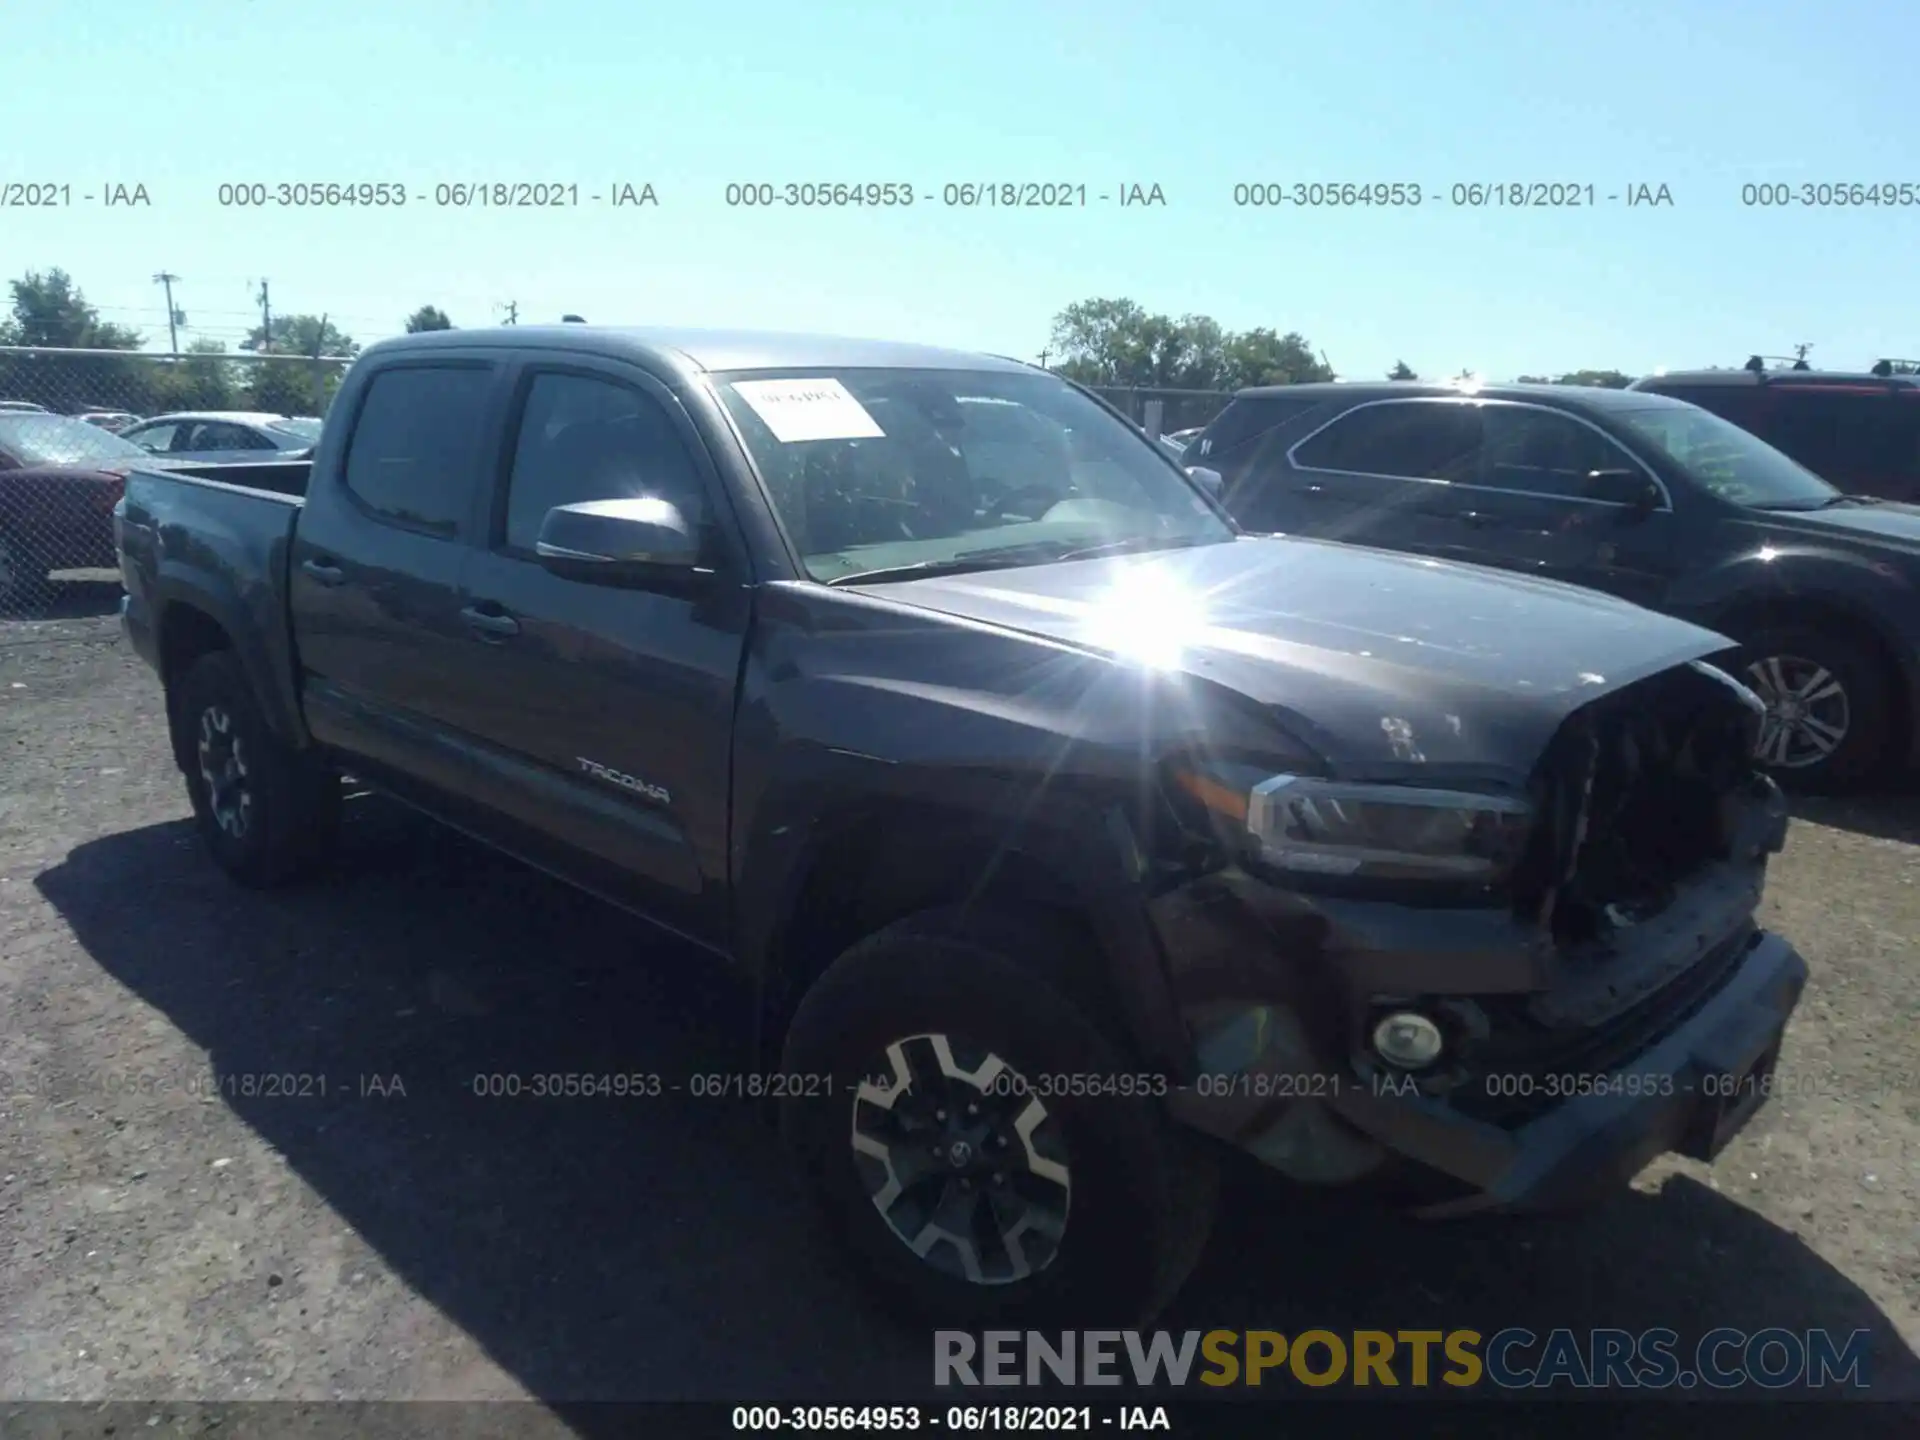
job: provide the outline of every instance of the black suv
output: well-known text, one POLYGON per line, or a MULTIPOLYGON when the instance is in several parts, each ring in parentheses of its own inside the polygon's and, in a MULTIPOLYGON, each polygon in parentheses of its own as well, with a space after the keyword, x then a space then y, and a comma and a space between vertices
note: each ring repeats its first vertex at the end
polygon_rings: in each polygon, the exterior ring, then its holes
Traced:
POLYGON ((1761 754, 1770 767, 1805 784, 1859 782, 1889 762, 1912 763, 1920 713, 1920 508, 1845 494, 1739 426, 1695 405, 1642 390, 1520 385, 1486 386, 1327 383, 1242 391, 1187 451, 1187 463, 1215 473, 1227 507, 1243 525, 1496 566, 1602 590, 1707 626, 1739 643, 1738 671, 1769 707, 1761 754))
POLYGON ((1753 433, 1844 491, 1904 502, 1920 501, 1920 375, 1893 373, 1893 362, 1883 362, 1868 373, 1821 372, 1808 369, 1769 370, 1750 361, 1747 368, 1677 372, 1642 378, 1629 387, 1633 391, 1671 396, 1705 408, 1753 433))

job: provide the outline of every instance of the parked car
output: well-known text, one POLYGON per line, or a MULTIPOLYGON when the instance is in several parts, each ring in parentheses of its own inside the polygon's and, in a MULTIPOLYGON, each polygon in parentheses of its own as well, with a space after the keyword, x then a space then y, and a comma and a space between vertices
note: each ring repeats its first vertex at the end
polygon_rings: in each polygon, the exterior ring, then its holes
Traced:
POLYGON ((49 413, 44 406, 32 402, 16 401, 0 401, 0 413, 49 413))
POLYGON ((113 433, 123 433, 127 428, 139 422, 141 417, 130 412, 107 410, 91 410, 81 412, 74 417, 113 433))
POLYGON ((1185 450, 1201 432, 1204 427, 1193 427, 1173 432, 1164 437, 1185 450))
POLYGON ((117 565, 111 516, 130 466, 153 463, 153 457, 132 444, 78 418, 41 412, 11 411, 0 413, 0 604, 14 605, 43 588, 50 570, 77 568, 110 568, 117 565))
POLYGON ((243 463, 310 454, 320 435, 323 423, 314 417, 292 417, 263 412, 196 412, 160 415, 130 427, 120 433, 149 452, 192 463, 243 463))
POLYGON ((163 681, 172 748, 212 859, 245 885, 284 882, 324 857, 348 773, 663 925, 752 978, 753 1094, 772 1096, 796 1159, 858 1256, 889 1290, 949 1324, 1038 1312, 1148 1316, 1196 1262, 1213 1208, 1216 1147, 1236 1144, 1299 1182, 1332 1186, 1425 1175, 1425 1215, 1559 1205, 1611 1189, 1662 1149, 1710 1159, 1758 1105, 1807 966, 1753 915, 1787 822, 1781 792, 1752 766, 1759 703, 1702 659, 1725 641, 1691 624, 1570 586, 1320 542, 1244 536, 1140 431, 1087 392, 1033 366, 920 346, 781 335, 597 329, 572 325, 414 334, 370 346, 347 376, 312 463, 132 476, 120 515, 127 638, 163 681))
POLYGON ((1920 502, 1920 375, 1891 373, 1849 373, 1791 369, 1767 370, 1762 363, 1754 368, 1676 372, 1641 378, 1627 388, 1642 393, 1664 395, 1694 403, 1752 432, 1843 491, 1909 503, 1920 502))
POLYGON ((1699 407, 1648 392, 1573 386, 1451 386, 1333 383, 1246 390, 1234 400, 1189 453, 1223 478, 1225 505, 1247 526, 1482 564, 1592 587, 1717 630, 1741 647, 1731 662, 1769 708, 1761 749, 1771 770, 1809 786, 1864 781, 1887 766, 1920 760, 1920 508, 1845 495, 1749 432, 1699 407))

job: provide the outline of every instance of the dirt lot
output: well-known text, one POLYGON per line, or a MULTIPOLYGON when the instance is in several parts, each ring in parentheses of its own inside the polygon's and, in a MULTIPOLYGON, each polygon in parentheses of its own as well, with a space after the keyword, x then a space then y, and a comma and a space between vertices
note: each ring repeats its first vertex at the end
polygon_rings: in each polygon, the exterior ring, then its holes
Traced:
MULTIPOLYGON (((0 1395, 12 1398, 908 1398, 930 1381, 930 1345, 876 1313, 813 1234, 757 1115, 739 1102, 688 1099, 539 1101, 477 1098, 474 1075, 551 1070, 688 1074, 741 1067, 731 990, 705 963, 592 901, 375 802, 356 806, 338 875, 292 894, 253 896, 225 882, 199 852, 164 744, 158 690, 89 595, 77 591, 69 620, 0 622, 0 1069, 12 1092, 0 1095, 0 1395), (261 1076, 293 1076, 300 1095, 257 1094, 261 1076), (112 1093, 112 1077, 134 1077, 155 1093, 112 1093)), ((1626 1327, 1872 1330, 1874 1390, 1920 1394, 1920 795, 1808 808, 1775 872, 1769 918, 1809 956, 1815 979, 1789 1037, 1777 1099, 1714 1168, 1663 1163, 1632 1191, 1588 1218, 1427 1226, 1292 1201, 1257 1175, 1237 1174, 1209 1260, 1163 1323, 1172 1328, 1626 1327)))

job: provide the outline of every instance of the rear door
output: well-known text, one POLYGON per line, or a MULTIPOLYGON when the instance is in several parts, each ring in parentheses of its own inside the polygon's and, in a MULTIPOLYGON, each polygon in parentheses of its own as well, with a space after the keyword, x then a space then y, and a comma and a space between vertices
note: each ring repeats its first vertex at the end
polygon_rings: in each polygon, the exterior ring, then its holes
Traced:
POLYGON ((1257 488, 1242 485, 1244 514, 1235 516, 1248 527, 1419 553, 1443 553, 1453 533, 1447 496, 1449 482, 1472 478, 1477 472, 1482 442, 1479 409, 1451 396, 1363 402, 1300 439, 1288 450, 1288 464, 1270 473, 1257 488))
POLYGON ((350 399, 352 408, 317 458, 291 550, 289 590, 309 726, 318 739, 371 763, 389 783, 418 782, 450 794, 470 789, 472 771, 456 729, 473 707, 458 691, 473 636, 461 615, 460 576, 472 538, 481 528, 487 476, 498 461, 505 367, 495 354, 436 351, 430 360, 402 360, 375 371, 350 399))
POLYGON ((587 357, 528 359, 515 381, 509 458, 465 577, 461 609, 468 632, 459 648, 460 692, 472 706, 456 723, 474 738, 485 804, 522 830, 511 842, 565 874, 701 942, 725 942, 732 714, 752 599, 745 554, 710 457, 690 418, 668 389, 633 366, 587 357), (537 562, 535 545, 543 518, 556 505, 642 495, 669 499, 704 533, 712 573, 695 590, 682 593, 604 586, 554 575, 537 562))

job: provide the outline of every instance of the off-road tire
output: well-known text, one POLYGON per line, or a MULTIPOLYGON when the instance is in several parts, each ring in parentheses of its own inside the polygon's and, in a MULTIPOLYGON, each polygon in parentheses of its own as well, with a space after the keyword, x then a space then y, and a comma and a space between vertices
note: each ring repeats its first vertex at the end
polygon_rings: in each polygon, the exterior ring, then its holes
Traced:
POLYGON ((235 881, 253 888, 268 888, 296 880, 328 857, 339 822, 340 780, 311 757, 276 737, 263 720, 250 683, 234 655, 221 650, 198 659, 174 685, 169 699, 182 737, 186 783, 200 833, 214 859, 235 881), (244 761, 247 818, 239 831, 221 822, 216 796, 199 763, 203 724, 231 734, 244 761))
POLYGON ((1044 1099, 1070 1156, 1071 1198, 1065 1230, 1049 1263, 1026 1278, 986 1285, 944 1272, 918 1256, 881 1215, 853 1151, 855 1091, 890 1045, 912 1036, 939 1035, 998 1055, 1024 1078, 1140 1075, 1111 1019, 1111 1007, 1083 994, 1086 955, 1063 955, 1061 931, 1028 917, 959 907, 927 911, 890 925, 839 956, 803 999, 786 1037, 782 1066, 789 1077, 832 1077, 782 1099, 780 1120, 789 1148, 820 1200, 829 1224, 888 1298, 923 1322, 959 1328, 999 1321, 1139 1326, 1165 1306, 1197 1263, 1208 1239, 1218 1191, 1218 1156, 1208 1145, 1173 1126, 1148 1082, 1135 1094, 1049 1095, 1044 1099))

